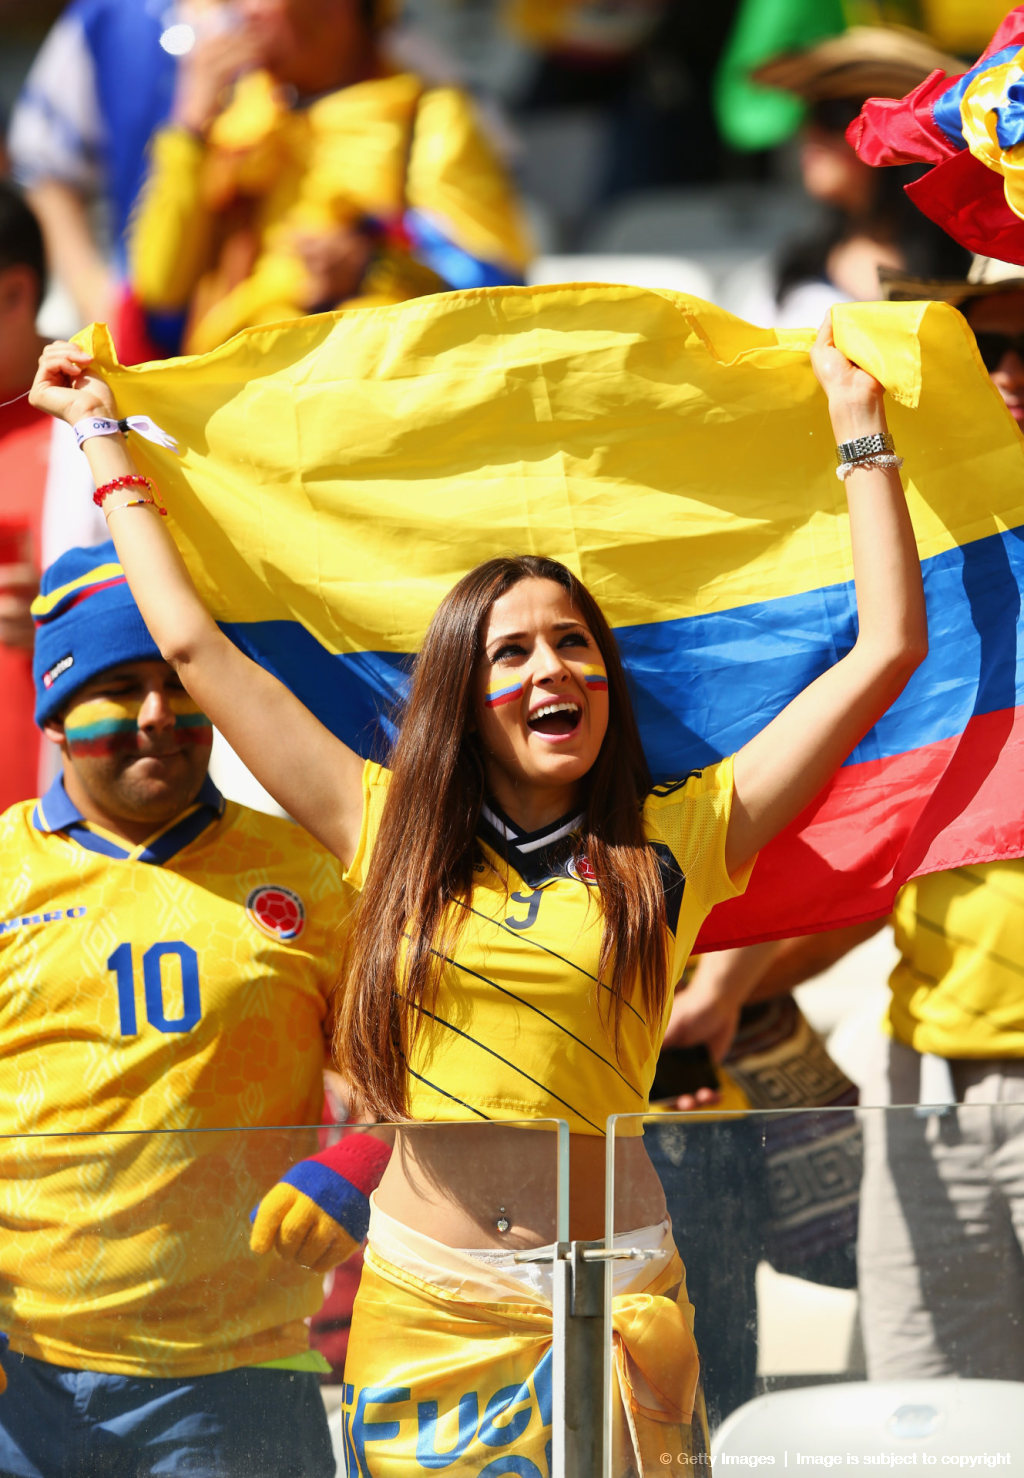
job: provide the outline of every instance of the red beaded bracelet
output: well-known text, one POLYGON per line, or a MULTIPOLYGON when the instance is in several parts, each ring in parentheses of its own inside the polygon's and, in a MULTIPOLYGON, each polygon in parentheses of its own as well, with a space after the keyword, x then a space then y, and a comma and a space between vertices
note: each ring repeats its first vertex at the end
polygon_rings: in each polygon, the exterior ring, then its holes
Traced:
POLYGON ((131 488, 145 489, 151 496, 135 500, 131 503, 122 504, 117 506, 135 506, 135 504, 152 503, 162 516, 166 516, 166 511, 157 500, 157 491, 150 479, 139 474, 128 474, 114 478, 98 487, 93 496, 94 503, 102 508, 103 500, 114 491, 131 488))
POLYGON ((149 479, 139 474, 128 474, 114 478, 98 487, 93 494, 93 502, 100 507, 105 497, 115 490, 131 487, 140 487, 152 492, 154 487, 149 479))

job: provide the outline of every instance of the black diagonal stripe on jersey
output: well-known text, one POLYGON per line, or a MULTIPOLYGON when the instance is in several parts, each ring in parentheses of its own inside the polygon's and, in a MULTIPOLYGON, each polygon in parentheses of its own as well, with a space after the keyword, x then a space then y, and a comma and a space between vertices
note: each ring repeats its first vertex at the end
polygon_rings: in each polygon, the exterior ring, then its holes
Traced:
MULTIPOLYGON (((955 997, 953 1004, 962 1017, 980 1021, 993 1021, 999 1026, 1004 1026, 1000 1010, 996 1008, 984 1008, 970 1005, 955 997)), ((914 966, 907 964, 907 972, 909 976, 923 986, 933 989, 941 989, 941 978, 929 975, 914 966)), ((948 994, 943 1000, 950 1000, 948 994)))
POLYGON ((649 793, 661 797, 669 796, 686 785, 689 779, 698 777, 703 774, 703 769, 695 769, 683 776, 654 785, 649 793))
POLYGON ((436 1023, 444 1026, 504 1064, 538 1088, 552 1099, 565 1106, 573 1114, 600 1134, 606 1132, 592 1121, 572 1104, 553 1091, 549 1086, 534 1078, 519 1066, 465 1031, 416 1002, 415 1008, 436 1023))
POLYGON ((494 1122, 489 1115, 432 1082, 424 1076, 415 1072, 406 1062, 406 1070, 409 1075, 425 1085, 426 1087, 461 1107, 465 1108, 485 1121, 494 1122))
POLYGON ((1024 964, 982 947, 978 941, 963 936, 951 934, 943 925, 932 921, 920 914, 915 914, 915 920, 921 927, 941 936, 946 942, 953 946, 962 946, 997 964, 1013 974, 1024 975, 1024 964))
POLYGON ((660 840, 648 841, 648 845, 655 857, 658 866, 666 910, 666 923, 673 936, 678 932, 678 925, 686 884, 686 878, 668 846, 660 840))
MULTIPOLYGON (((1019 892, 1000 886, 998 881, 984 875, 982 870, 987 864, 978 864, 972 867, 963 867, 947 870, 952 874, 968 881, 977 886, 983 887, 987 893, 1010 902, 1018 912, 1024 910, 1024 901, 1019 892)), ((1015 862, 1021 859, 1006 859, 1015 862)))
MULTIPOLYGON (((501 921, 476 909, 462 899, 452 900, 478 917, 483 919, 522 943, 527 943, 565 964, 610 994, 614 994, 612 988, 575 962, 563 956, 548 946, 533 938, 526 932, 511 930, 501 921)), ((646 1026, 646 1019, 629 1001, 623 1001, 624 1006, 646 1026)))
POLYGON ((637 1096, 642 1102, 646 1102, 645 1097, 637 1087, 629 1081, 616 1065, 569 1029, 528 1000, 477 971, 463 964, 456 959, 432 950, 432 954, 461 971, 486 984, 534 1012, 580 1045, 616 1074, 627 1088, 637 1096))

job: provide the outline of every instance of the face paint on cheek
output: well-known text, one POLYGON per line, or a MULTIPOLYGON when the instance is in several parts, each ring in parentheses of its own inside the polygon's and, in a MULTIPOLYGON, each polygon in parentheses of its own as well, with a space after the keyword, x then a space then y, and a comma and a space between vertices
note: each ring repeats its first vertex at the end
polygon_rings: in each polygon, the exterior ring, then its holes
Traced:
POLYGON ((79 755, 107 755, 136 749, 138 736, 138 719, 142 704, 137 700, 92 699, 75 705, 65 717, 64 728, 65 738, 72 752, 79 755))
POLYGON ((523 692, 523 682, 508 673, 497 673, 490 678, 485 695, 485 704, 490 708, 496 708, 518 700, 523 692))
MULTIPOLYGON (((96 698, 75 705, 65 717, 64 732, 69 748, 74 754, 95 756, 127 753, 138 749, 139 719, 144 700, 96 698)), ((209 720, 186 693, 169 696, 168 705, 175 718, 174 735, 179 744, 208 748, 212 747, 212 728, 209 720)))
POLYGON ((169 705, 175 716, 175 733, 180 742, 205 747, 212 747, 212 727, 209 719, 196 705, 189 695, 184 693, 170 697, 169 705))
POLYGON ((582 671, 584 682, 588 690, 596 692, 608 692, 608 680, 605 668, 597 664, 588 664, 583 666, 582 671))

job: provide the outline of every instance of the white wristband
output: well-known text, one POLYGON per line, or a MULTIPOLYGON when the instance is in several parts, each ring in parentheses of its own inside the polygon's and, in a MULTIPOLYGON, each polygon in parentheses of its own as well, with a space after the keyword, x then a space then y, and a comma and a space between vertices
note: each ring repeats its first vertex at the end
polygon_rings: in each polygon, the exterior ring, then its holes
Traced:
POLYGON ((132 416, 119 420, 98 416, 83 418, 72 427, 79 447, 89 438, 133 431, 148 441, 177 453, 178 445, 174 438, 160 428, 147 416, 132 416))
POLYGON ((89 417, 78 421, 73 428, 78 446, 82 446, 85 440, 95 436, 116 434, 128 428, 121 426, 117 420, 103 417, 89 417))
POLYGON ((876 467, 900 469, 903 465, 903 458, 891 453, 880 453, 860 457, 855 460, 841 462, 836 468, 836 475, 839 480, 845 482, 848 476, 859 467, 870 468, 876 467))

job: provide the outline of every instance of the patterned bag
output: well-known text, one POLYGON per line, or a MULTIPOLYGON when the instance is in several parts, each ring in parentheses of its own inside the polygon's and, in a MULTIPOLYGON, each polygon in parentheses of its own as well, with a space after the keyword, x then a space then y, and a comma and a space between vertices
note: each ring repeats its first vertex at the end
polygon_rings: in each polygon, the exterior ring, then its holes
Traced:
POLYGON ((839 1068, 790 995, 743 1008, 738 1032, 723 1066, 742 1089, 754 1110, 783 1110, 799 1108, 802 1112, 765 1115, 760 1121, 770 1213, 765 1238, 765 1255, 776 1271, 841 1288, 856 1287, 856 1238, 862 1162, 862 1134, 853 1109, 858 1101, 858 1088, 839 1068))

